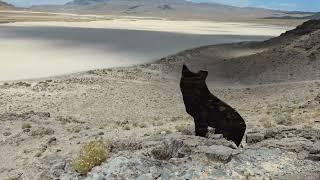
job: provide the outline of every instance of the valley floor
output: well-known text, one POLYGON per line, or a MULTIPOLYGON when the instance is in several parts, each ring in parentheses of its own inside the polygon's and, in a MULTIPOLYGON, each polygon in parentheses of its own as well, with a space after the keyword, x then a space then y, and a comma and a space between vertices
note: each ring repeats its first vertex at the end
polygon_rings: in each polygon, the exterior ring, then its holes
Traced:
MULTIPOLYGON (((61 75, 66 74, 100 68, 106 68, 132 65, 153 62, 159 58, 170 55, 183 50, 197 47, 207 45, 245 41, 259 41, 268 39, 271 36, 277 36, 286 31, 289 27, 276 26, 256 24, 196 21, 181 21, 159 20, 131 18, 125 19, 120 18, 101 21, 79 22, 26 22, 6 23, 0 25, 0 44, 2 52, 0 55, 0 81, 28 79, 61 75)), ((87 18, 90 16, 86 16, 82 18, 87 18)))
MULTIPOLYGON (((85 179, 69 169, 70 160, 77 155, 82 144, 100 138, 113 143, 116 150, 108 161, 93 171, 88 177, 94 179, 103 175, 114 178, 136 178, 157 177, 177 178, 174 171, 187 173, 179 177, 195 179, 211 177, 231 178, 286 177, 297 177, 302 176, 319 177, 319 173, 320 121, 319 106, 316 102, 320 87, 320 79, 315 79, 283 82, 257 83, 237 83, 209 77, 207 84, 212 93, 234 107, 245 118, 248 129, 248 144, 244 143, 243 152, 236 153, 235 149, 217 145, 217 141, 221 144, 220 140, 208 140, 191 136, 193 129, 193 120, 185 111, 179 87, 180 70, 183 63, 190 65, 195 70, 206 68, 205 64, 197 63, 193 60, 209 56, 217 61, 227 58, 237 58, 262 51, 258 49, 241 48, 232 45, 211 46, 187 51, 162 59, 156 63, 127 67, 95 70, 55 78, 5 83, 0 86, 0 158, 4 163, 0 163, 0 177, 6 177, 27 179, 42 178, 85 179), (155 148, 168 141, 170 148, 175 147, 177 141, 181 141, 186 147, 190 147, 192 159, 174 158, 167 162, 143 156, 151 148, 155 148), (208 159, 210 153, 217 152, 218 160, 208 159), (233 152, 232 159, 229 164, 225 162, 232 154, 220 154, 227 151, 233 152), (204 143, 194 150, 193 143, 204 143), (221 54, 208 55, 215 50, 221 54), (266 132, 271 131, 273 135, 268 137, 266 132), (116 172, 122 169, 117 176, 110 171, 116 172), (215 148, 208 152, 204 148, 215 148), (132 163, 136 167, 131 171, 132 163)), ((209 73, 215 73, 209 69, 209 73)))

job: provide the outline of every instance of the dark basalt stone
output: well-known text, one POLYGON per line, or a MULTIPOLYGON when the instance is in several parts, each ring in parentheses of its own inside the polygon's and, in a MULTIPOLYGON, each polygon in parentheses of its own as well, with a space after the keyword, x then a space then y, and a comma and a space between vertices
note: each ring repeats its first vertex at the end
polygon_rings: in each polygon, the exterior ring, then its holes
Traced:
POLYGON ((196 136, 207 137, 208 127, 215 128, 215 134, 223 134, 224 138, 232 141, 238 146, 240 145, 246 129, 246 125, 245 122, 238 112, 231 107, 227 104, 216 97, 210 92, 207 86, 205 81, 207 77, 208 73, 207 71, 200 71, 196 73, 191 72, 185 65, 183 65, 181 81, 180 82, 180 88, 182 93, 186 111, 189 114, 194 118, 195 128, 195 132, 196 136))

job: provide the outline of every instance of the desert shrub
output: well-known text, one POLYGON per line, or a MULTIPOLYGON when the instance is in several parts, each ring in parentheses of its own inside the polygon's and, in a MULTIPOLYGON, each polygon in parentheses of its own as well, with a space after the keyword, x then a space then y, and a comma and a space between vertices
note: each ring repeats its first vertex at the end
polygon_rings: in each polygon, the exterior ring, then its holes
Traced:
POLYGON ((137 122, 133 122, 132 125, 134 127, 138 127, 139 125, 139 123, 137 122))
POLYGON ((3 179, 5 180, 18 180, 20 178, 18 177, 9 177, 7 178, 3 179))
POLYGON ((148 126, 146 125, 148 124, 144 123, 133 122, 132 125, 134 127, 146 128, 148 126))
POLYGON ((23 123, 22 125, 22 129, 30 129, 31 128, 31 124, 29 123, 23 123))
POLYGON ((138 140, 134 140, 130 139, 131 140, 116 140, 112 142, 110 142, 110 150, 113 154, 114 153, 121 151, 134 151, 139 150, 143 148, 142 142, 138 140))
POLYGON ((170 129, 166 128, 161 128, 160 130, 159 128, 158 134, 171 134, 172 132, 170 129))
POLYGON ((262 123, 263 127, 266 128, 270 128, 275 126, 275 124, 270 120, 268 121, 266 121, 262 123))
POLYGON ((311 129, 313 127, 313 123, 311 122, 307 122, 302 126, 306 129, 311 129))
POLYGON ((51 135, 55 133, 55 131, 53 129, 44 127, 38 127, 38 128, 34 130, 31 132, 31 136, 37 136, 42 137, 47 135, 51 135))
POLYGON ((127 125, 123 127, 123 129, 129 131, 131 129, 129 125, 127 125))
POLYGON ((283 113, 274 115, 274 119, 277 124, 280 125, 291 125, 293 124, 293 120, 290 114, 289 113, 285 113, 285 112, 283 113))
POLYGON ((152 148, 151 154, 153 157, 154 158, 160 160, 169 160, 172 156, 172 152, 170 148, 170 144, 166 143, 162 143, 164 144, 155 148, 153 150, 152 148))
POLYGON ((160 126, 164 125, 164 122, 160 121, 156 121, 152 122, 152 125, 155 126, 160 126))
POLYGON ((141 128, 146 128, 148 126, 144 123, 140 123, 139 126, 141 128))
POLYGON ((177 117, 172 117, 171 120, 173 122, 175 122, 183 118, 179 116, 175 116, 177 117))
POLYGON ((93 141, 86 144, 81 148, 79 156, 72 162, 72 166, 74 170, 81 174, 86 174, 94 167, 99 165, 106 160, 108 153, 106 146, 104 142, 100 140, 96 141, 93 141))
POLYGON ((179 132, 184 135, 192 135, 193 133, 192 129, 189 125, 185 125, 179 124, 181 125, 176 125, 175 128, 177 132, 179 132))
POLYGON ((161 160, 168 160, 172 158, 181 158, 185 156, 185 154, 186 154, 190 153, 190 149, 185 145, 183 141, 174 140, 170 142, 166 141, 165 141, 152 149, 151 151, 151 155, 154 159, 161 160))
POLYGON ((98 135, 102 136, 103 134, 104 136, 104 132, 99 132, 98 135))
POLYGON ((187 128, 185 126, 180 124, 181 125, 176 125, 175 128, 177 131, 177 132, 181 132, 185 130, 187 128))
POLYGON ((65 125, 66 124, 74 122, 75 123, 82 123, 75 118, 76 117, 69 116, 65 117, 61 116, 59 116, 55 119, 60 122, 61 122, 61 124, 65 125))

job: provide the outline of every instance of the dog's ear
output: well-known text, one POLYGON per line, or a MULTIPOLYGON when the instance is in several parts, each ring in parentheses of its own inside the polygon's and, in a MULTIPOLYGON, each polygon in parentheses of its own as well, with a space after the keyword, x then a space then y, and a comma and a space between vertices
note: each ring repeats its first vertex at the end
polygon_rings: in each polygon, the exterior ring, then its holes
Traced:
POLYGON ((185 64, 184 64, 182 69, 182 73, 187 73, 191 72, 185 64))
POLYGON ((200 73, 203 80, 207 80, 206 79, 208 75, 208 71, 205 71, 201 70, 200 73))
POLYGON ((182 70, 182 76, 187 77, 192 76, 195 74, 191 72, 185 64, 184 63, 182 70))

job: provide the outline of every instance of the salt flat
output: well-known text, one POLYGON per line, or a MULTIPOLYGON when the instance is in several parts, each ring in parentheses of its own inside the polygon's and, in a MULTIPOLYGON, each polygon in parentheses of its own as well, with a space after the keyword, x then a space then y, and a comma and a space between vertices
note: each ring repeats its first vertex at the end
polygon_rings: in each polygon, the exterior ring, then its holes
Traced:
POLYGON ((141 19, 114 19, 116 20, 85 22, 25 22, 2 24, 0 27, 0 45, 1 49, 0 60, 0 81, 26 79, 44 77, 59 75, 100 68, 104 68, 130 65, 143 63, 152 62, 162 57, 187 49, 205 45, 237 42, 241 41, 262 40, 278 35, 290 27, 269 26, 256 24, 236 23, 207 22, 203 21, 176 21, 141 19))

